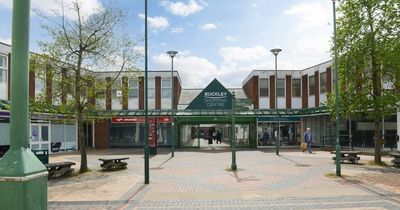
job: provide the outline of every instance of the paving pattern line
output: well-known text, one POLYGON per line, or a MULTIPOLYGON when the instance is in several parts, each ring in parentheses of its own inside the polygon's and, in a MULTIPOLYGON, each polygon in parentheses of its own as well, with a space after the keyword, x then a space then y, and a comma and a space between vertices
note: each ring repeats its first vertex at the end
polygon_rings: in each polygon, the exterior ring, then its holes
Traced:
MULTIPOLYGON (((351 183, 356 186, 360 189, 378 196, 379 197, 389 202, 395 203, 396 204, 400 206, 400 200, 390 197, 389 195, 395 196, 398 194, 392 194, 389 192, 385 191, 385 193, 381 193, 379 192, 375 189, 372 188, 374 187, 370 187, 363 184, 358 183, 351 179, 348 179, 344 177, 341 177, 345 180, 351 183)), ((383 189, 378 189, 381 190, 383 189)))

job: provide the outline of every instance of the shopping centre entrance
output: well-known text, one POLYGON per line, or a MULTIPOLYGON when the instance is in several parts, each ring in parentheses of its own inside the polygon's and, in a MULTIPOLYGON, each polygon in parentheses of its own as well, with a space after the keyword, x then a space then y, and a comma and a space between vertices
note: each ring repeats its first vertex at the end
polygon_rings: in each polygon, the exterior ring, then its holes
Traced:
MULTIPOLYGON (((192 124, 188 125, 182 125, 180 129, 180 133, 181 145, 182 147, 213 148, 227 148, 231 146, 231 134, 232 132, 230 124, 192 124)), ((241 124, 239 125, 235 125, 236 129, 236 142, 238 147, 248 147, 249 143, 249 126, 245 124, 241 124)))

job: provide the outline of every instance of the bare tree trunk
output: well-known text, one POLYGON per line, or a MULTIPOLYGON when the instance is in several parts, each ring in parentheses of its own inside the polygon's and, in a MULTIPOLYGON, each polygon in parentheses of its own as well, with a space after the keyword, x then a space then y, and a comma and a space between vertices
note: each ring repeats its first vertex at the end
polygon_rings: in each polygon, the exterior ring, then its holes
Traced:
POLYGON ((379 119, 375 119, 374 122, 374 136, 375 152, 374 159, 375 163, 381 164, 381 148, 382 144, 381 129, 381 124, 379 119))
POLYGON ((77 115, 78 133, 78 139, 81 157, 80 173, 84 173, 88 171, 87 162, 86 143, 84 136, 84 125, 83 120, 82 111, 83 110, 79 109, 77 115))
POLYGON ((84 135, 83 114, 83 110, 84 108, 81 103, 81 76, 82 54, 82 49, 80 53, 79 52, 75 79, 75 101, 77 110, 77 114, 78 134, 78 139, 80 150, 81 158, 80 173, 84 173, 88 171, 87 162, 86 145, 84 135))

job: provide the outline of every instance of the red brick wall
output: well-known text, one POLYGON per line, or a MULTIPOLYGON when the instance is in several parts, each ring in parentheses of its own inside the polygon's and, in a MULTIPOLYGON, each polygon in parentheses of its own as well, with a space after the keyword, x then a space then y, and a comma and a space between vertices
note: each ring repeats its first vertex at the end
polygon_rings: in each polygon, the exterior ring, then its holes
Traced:
POLYGON ((46 103, 51 104, 52 104, 52 91, 53 73, 52 65, 48 64, 46 66, 46 73, 45 71, 46 77, 46 82, 45 80, 46 86, 46 103))
POLYGON ((30 64, 29 77, 29 96, 33 101, 35 97, 35 67, 36 69, 35 65, 36 65, 34 60, 30 60, 30 64))
POLYGON ((275 77, 276 76, 272 75, 270 77, 270 107, 271 109, 275 109, 275 77))
POLYGON ((307 108, 308 106, 308 75, 303 75, 302 78, 302 108, 307 108))
POLYGON ((11 53, 9 53, 8 56, 8 100, 11 100, 11 53))
POLYGON ((180 95, 181 95, 182 87, 180 83, 178 78, 176 77, 174 77, 174 109, 177 109, 177 104, 179 103, 180 95))
POLYGON ((139 108, 140 110, 144 110, 144 94, 145 96, 144 91, 144 77, 139 77, 139 108))
POLYGON ((315 78, 314 76, 315 84, 315 107, 318 107, 319 105, 319 100, 320 102, 319 98, 320 94, 319 89, 319 71, 316 71, 314 74, 315 78))
POLYGON ((285 96, 286 94, 286 107, 287 109, 291 109, 292 101, 292 76, 290 75, 286 75, 286 85, 285 83, 286 88, 285 89, 286 91, 285 96))
POLYGON ((332 92, 332 71, 330 67, 328 67, 327 70, 327 84, 326 82, 327 88, 327 92, 330 93, 332 92))
POLYGON ((243 87, 242 87, 246 95, 251 101, 254 106, 254 109, 259 109, 259 82, 259 76, 253 76, 250 80, 246 82, 243 87))
POLYGON ((96 122, 95 123, 95 147, 100 149, 109 148, 109 122, 106 120, 100 120, 96 122))
POLYGON ((128 78, 126 77, 122 77, 122 108, 123 110, 127 110, 128 108, 128 78))
POLYGON ((156 76, 155 79, 155 109, 161 109, 161 78, 160 76, 156 76))
MULTIPOLYGON (((107 85, 106 94, 106 108, 107 110, 111 110, 112 108, 112 85, 107 85)), ((106 77, 106 83, 109 84, 111 83, 111 77, 106 77)))

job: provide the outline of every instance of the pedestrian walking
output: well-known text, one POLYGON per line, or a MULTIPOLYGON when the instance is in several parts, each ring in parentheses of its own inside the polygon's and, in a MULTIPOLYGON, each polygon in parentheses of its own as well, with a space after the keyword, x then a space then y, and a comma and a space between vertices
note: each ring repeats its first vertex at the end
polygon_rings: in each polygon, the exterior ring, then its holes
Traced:
MULTIPOLYGON (((308 152, 311 153, 312 153, 311 147, 312 141, 312 137, 311 128, 307 128, 305 133, 304 134, 304 142, 307 143, 308 152)), ((303 149, 303 153, 305 150, 306 149, 303 149)))

